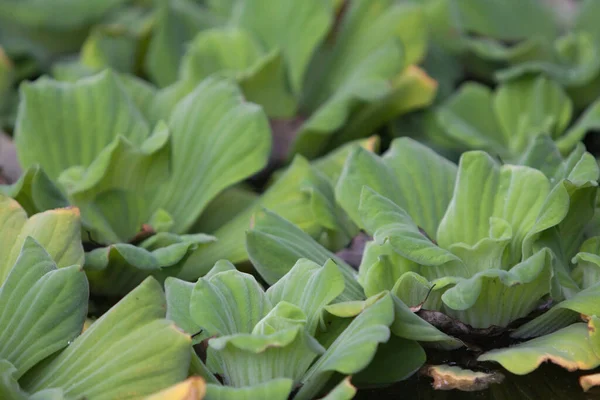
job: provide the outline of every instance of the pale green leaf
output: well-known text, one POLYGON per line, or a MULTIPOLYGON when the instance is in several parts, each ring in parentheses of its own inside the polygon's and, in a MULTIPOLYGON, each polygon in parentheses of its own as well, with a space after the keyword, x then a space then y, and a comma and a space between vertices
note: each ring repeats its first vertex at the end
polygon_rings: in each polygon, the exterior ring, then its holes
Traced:
POLYGON ((84 254, 80 238, 80 221, 78 209, 69 208, 53 210, 37 214, 28 219, 27 215, 17 202, 0 194, 0 237, 2 260, 0 264, 0 282, 4 282, 17 258, 27 237, 31 236, 44 247, 59 267, 64 267, 83 264, 84 254))
POLYGON ((422 233, 406 211, 389 200, 365 186, 361 194, 360 211, 362 220, 368 233, 372 234, 378 244, 389 242, 395 251, 402 256, 421 265, 432 267, 427 269, 428 275, 434 276, 451 271, 453 275, 460 275, 465 272, 463 263, 450 252, 438 246, 422 233))
POLYGON ((344 374, 354 374, 365 368, 371 361, 375 355, 379 343, 387 342, 390 336, 389 325, 393 322, 394 314, 391 296, 386 295, 357 316, 327 349, 325 353, 313 364, 302 380, 303 385, 296 397, 297 400, 313 398, 332 375, 335 371, 344 374))
POLYGON ((588 324, 582 323, 576 323, 551 334, 504 349, 493 350, 478 357, 478 361, 495 361, 514 374, 523 375, 531 372, 537 368, 542 362, 549 361, 571 371, 592 369, 600 365, 600 360, 598 352, 598 345, 599 325, 598 318, 594 317, 588 324))
POLYGON ((190 312, 192 320, 199 326, 206 330, 210 336, 217 335, 222 336, 243 333, 251 333, 255 326, 272 308, 271 303, 254 277, 236 270, 220 272, 208 278, 201 278, 196 284, 193 290, 190 302, 190 312))
POLYGON ((26 390, 33 392, 46 388, 61 387, 68 397, 84 397, 100 399, 111 399, 118 395, 126 392, 139 397, 156 392, 177 383, 186 377, 190 360, 190 337, 177 330, 173 324, 163 318, 165 313, 164 295, 160 286, 154 279, 148 278, 109 311, 91 325, 88 329, 57 356, 39 365, 22 378, 21 383, 26 390), (118 375, 113 372, 120 371, 118 375))
POLYGON ((354 269, 334 254, 326 249, 295 225, 274 213, 265 211, 256 215, 254 226, 247 234, 246 243, 250 259, 257 270, 268 283, 274 284, 288 273, 296 263, 298 259, 304 258, 312 261, 319 265, 323 265, 333 260, 344 277, 344 292, 338 297, 345 300, 357 300, 365 298, 362 289, 356 280, 356 273, 354 269))
POLYGON ((94 293, 110 296, 119 295, 130 291, 148 276, 153 276, 162 283, 166 277, 175 275, 179 272, 186 261, 193 253, 203 246, 211 245, 215 238, 202 234, 178 235, 162 232, 153 235, 136 246, 128 243, 119 243, 102 248, 95 249, 87 253, 85 257, 85 269, 94 293))
POLYGON ((306 69, 316 47, 325 37, 334 21, 333 7, 331 2, 316 0, 307 0, 299 2, 283 2, 276 0, 249 0, 243 2, 239 10, 239 16, 236 22, 253 33, 260 42, 269 50, 280 49, 284 56, 289 74, 290 85, 294 93, 298 94, 301 89, 306 69))
POLYGON ((227 383, 235 387, 243 387, 265 382, 278 378, 290 378, 298 382, 315 358, 326 350, 312 337, 305 330, 306 317, 300 308, 284 301, 279 303, 256 325, 251 334, 242 333, 210 339, 209 346, 214 351, 211 356, 219 365, 218 370, 224 377, 227 383))
POLYGON ((250 176, 261 169, 266 164, 270 148, 270 132, 267 119, 261 109, 253 104, 245 103, 239 91, 232 82, 220 79, 207 79, 176 106, 170 117, 168 125, 172 132, 171 152, 177 155, 172 161, 172 176, 178 178, 170 180, 162 186, 151 201, 151 209, 164 208, 173 218, 177 232, 183 233, 192 225, 209 202, 224 189, 250 176))
POLYGON ((544 335, 555 331, 566 326, 579 319, 582 315, 587 317, 600 314, 600 308, 597 300, 600 293, 600 282, 581 291, 570 298, 559 303, 543 314, 536 318, 521 326, 510 335, 517 338, 527 338, 544 335))
POLYGON ((204 400, 251 400, 260 399, 287 400, 292 390, 293 384, 293 379, 278 378, 271 381, 247 387, 236 388, 211 384, 207 384, 207 392, 204 400))
POLYGON ((15 264, 4 283, 0 288, 0 323, 3 327, 0 337, 0 358, 11 362, 16 369, 14 376, 18 379, 39 362, 68 345, 82 330, 87 312, 87 302, 89 294, 87 279, 80 266, 76 265, 58 269, 49 254, 32 238, 28 237, 25 241, 15 264))
POLYGON ((268 299, 274 304, 285 301, 298 306, 303 310, 307 318, 307 330, 310 334, 314 335, 324 307, 338 297, 344 291, 344 278, 338 267, 332 260, 328 260, 323 266, 317 264, 306 259, 299 259, 292 269, 281 279, 268 289, 266 293, 268 299))
POLYGON ((21 164, 26 169, 38 162, 52 180, 56 180, 65 169, 76 166, 88 167, 106 146, 112 142, 116 135, 122 135, 138 146, 150 133, 149 126, 126 92, 114 73, 107 71, 100 74, 72 83, 57 82, 45 78, 23 85, 21 89, 22 101, 19 111, 15 142, 21 164))
POLYGON ((446 289, 442 296, 444 311, 447 315, 466 323, 475 328, 487 328, 494 325, 504 327, 515 320, 526 316, 537 307, 541 298, 550 292, 553 273, 552 268, 552 256, 549 250, 545 249, 513 267, 508 271, 493 269, 480 272, 468 279, 458 280, 455 286, 446 289))

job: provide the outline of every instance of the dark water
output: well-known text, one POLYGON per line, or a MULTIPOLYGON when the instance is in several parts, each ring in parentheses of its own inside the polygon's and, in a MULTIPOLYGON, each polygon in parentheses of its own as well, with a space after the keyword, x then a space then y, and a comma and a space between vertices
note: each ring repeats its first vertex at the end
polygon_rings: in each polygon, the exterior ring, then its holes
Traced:
POLYGON ((569 372, 557 366, 550 364, 545 364, 533 373, 523 376, 513 375, 505 371, 501 372, 506 376, 502 384, 493 384, 486 390, 475 392, 464 392, 456 390, 444 391, 433 390, 431 386, 432 378, 417 374, 408 380, 386 388, 360 390, 355 398, 361 400, 376 399, 459 400, 485 400, 489 399, 498 400, 581 400, 600 399, 600 386, 584 393, 579 384, 579 376, 600 372, 600 369, 589 371, 569 372))

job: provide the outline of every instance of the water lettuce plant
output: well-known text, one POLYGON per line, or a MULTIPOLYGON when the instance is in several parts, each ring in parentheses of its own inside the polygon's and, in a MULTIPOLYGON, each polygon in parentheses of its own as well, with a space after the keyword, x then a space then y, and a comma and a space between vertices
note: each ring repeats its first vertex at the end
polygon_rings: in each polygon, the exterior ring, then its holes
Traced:
MULTIPOLYGON (((430 104, 435 94, 435 82, 414 65, 423 58, 427 36, 423 11, 420 6, 385 0, 338 2, 313 0, 297 1, 252 0, 241 2, 234 1, 226 23, 213 28, 201 30, 191 39, 182 60, 164 55, 173 53, 173 46, 163 46, 160 54, 161 66, 152 69, 159 82, 171 84, 161 92, 161 96, 169 98, 182 96, 192 90, 198 82, 215 73, 235 77, 247 99, 262 106, 271 120, 274 131, 276 157, 279 161, 293 158, 298 153, 313 158, 348 141, 367 136, 396 116, 430 104)), ((172 31, 170 36, 173 41, 183 38, 172 31)))
POLYGON ((349 157, 336 189, 338 200, 349 214, 374 239, 366 247, 358 276, 367 294, 396 287, 395 293, 410 306, 414 306, 414 292, 421 293, 431 292, 423 308, 440 311, 475 328, 506 327, 512 322, 527 315, 539 305, 539 300, 552 292, 558 300, 577 288, 563 264, 564 255, 574 254, 583 240, 583 234, 574 227, 584 227, 594 210, 599 169, 591 155, 581 152, 573 153, 574 162, 562 160, 563 170, 551 179, 532 167, 513 165, 501 165, 486 153, 474 151, 463 154, 458 167, 410 139, 398 139, 381 159, 359 150, 349 157), (429 187, 416 192, 407 188, 418 179, 427 179, 429 187), (497 306, 497 312, 487 312, 497 306), (573 235, 565 234, 572 228, 573 235))
MULTIPOLYGON (((15 137, 19 159, 24 168, 33 169, 6 191, 19 199, 24 197, 24 203, 44 207, 71 204, 80 208, 83 226, 94 242, 112 246, 90 252, 86 264, 92 270, 130 269, 130 275, 140 272, 160 274, 162 268, 175 267, 200 245, 213 240, 205 235, 190 235, 186 234, 211 199, 224 189, 260 170, 267 160, 270 144, 268 123, 261 110, 252 104, 244 102, 237 88, 225 79, 209 79, 177 104, 166 122, 159 122, 153 128, 138 107, 126 85, 115 73, 104 73, 72 83, 41 79, 22 88, 22 100, 15 137), (48 179, 58 187, 49 189, 48 179), (142 242, 138 248, 129 242, 142 242)), ((140 282, 139 276, 127 279, 125 273, 119 287, 110 282, 113 291, 123 291, 140 282)), ((106 285, 100 280, 99 289, 106 285)))
MULTIPOLYGON (((199 334, 197 341, 208 338, 204 371, 208 398, 224 392, 230 398, 245 398, 251 394, 262 393, 265 398, 287 399, 294 390, 294 399, 311 399, 320 392, 336 372, 348 375, 362 371, 374 357, 379 343, 390 340, 389 326, 395 317, 391 296, 385 295, 376 297, 357 312, 348 313, 354 306, 348 303, 336 303, 336 310, 345 312, 344 318, 326 320, 325 309, 344 291, 344 279, 336 264, 330 260, 322 266, 302 258, 294 266, 291 271, 265 292, 252 276, 238 271, 230 263, 220 262, 205 276, 193 284, 169 277, 166 282, 168 316, 189 333, 199 334), (212 375, 217 374, 222 378, 224 386, 212 375)), ((418 351, 404 353, 409 374, 422 364, 424 354, 418 351)), ((349 391, 343 398, 351 398, 353 392, 349 391)), ((403 348, 391 347, 388 351, 398 350, 403 348)))
POLYGON ((484 150, 499 157, 506 162, 517 162, 538 135, 548 135, 554 139, 559 150, 564 154, 568 154, 590 130, 600 127, 600 103, 593 103, 577 121, 572 121, 574 110, 573 102, 561 86, 549 79, 541 76, 513 80, 503 83, 494 91, 479 83, 468 82, 463 85, 450 97, 443 102, 436 112, 437 127, 431 136, 434 141, 447 146, 470 150, 484 150))
POLYGON ((506 81, 521 77, 543 75, 560 83, 573 99, 576 109, 583 109, 596 100, 599 94, 600 56, 598 49, 598 28, 594 21, 598 10, 598 3, 592 0, 571 4, 556 4, 552 8, 549 3, 535 0, 524 0, 469 2, 449 0, 430 0, 426 6, 429 23, 432 27, 431 35, 435 43, 450 55, 459 59, 458 63, 468 69, 470 74, 487 81, 494 80, 506 81))

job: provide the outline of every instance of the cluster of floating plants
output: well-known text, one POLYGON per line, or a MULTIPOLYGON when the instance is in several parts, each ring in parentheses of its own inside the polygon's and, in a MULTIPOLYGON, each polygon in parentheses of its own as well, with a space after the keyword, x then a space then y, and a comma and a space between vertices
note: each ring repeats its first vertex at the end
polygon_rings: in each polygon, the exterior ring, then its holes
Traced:
POLYGON ((385 398, 385 388, 424 374, 435 389, 468 391, 493 390, 516 376, 532 376, 545 361, 577 374, 582 391, 594 391, 600 380, 600 154, 595 132, 600 129, 600 11, 599 1, 459 0, 0 0, 0 398, 13 400, 140 399, 158 400, 349 399, 368 393, 385 398))

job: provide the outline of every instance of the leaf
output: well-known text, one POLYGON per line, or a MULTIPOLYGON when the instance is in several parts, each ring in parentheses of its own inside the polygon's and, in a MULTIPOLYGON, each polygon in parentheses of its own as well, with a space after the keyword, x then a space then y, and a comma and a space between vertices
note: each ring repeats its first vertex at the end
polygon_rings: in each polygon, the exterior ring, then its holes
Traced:
POLYGON ((9 361, 15 368, 14 376, 18 379, 39 362, 68 345, 81 332, 87 312, 87 301, 89 294, 87 279, 80 266, 76 265, 58 269, 49 254, 32 238, 28 237, 25 241, 16 262, 4 283, 0 288, 0 322, 3 328, 0 338, 0 358, 9 361))
POLYGON ((145 207, 147 198, 158 185, 169 177, 170 152, 168 127, 161 121, 150 136, 138 148, 122 136, 117 136, 108 146, 103 149, 95 160, 85 169, 80 166, 71 167, 62 172, 59 178, 60 185, 66 192, 70 202, 77 205, 82 211, 84 225, 95 231, 100 241, 107 242, 124 242, 133 238, 141 226, 148 221, 150 210, 145 207), (115 201, 107 201, 119 195, 126 200, 120 211, 115 201))
POLYGON ((456 178, 457 170, 455 164, 440 156, 427 147, 409 138, 400 138, 393 141, 388 151, 383 155, 382 160, 393 172, 399 184, 400 199, 396 202, 409 213, 418 226, 424 230, 431 237, 435 237, 440 222, 451 200, 456 178), (417 191, 413 189, 421 182, 427 182, 426 186, 417 191))
POLYGON ((453 3, 453 10, 460 16, 461 28, 465 31, 473 31, 483 35, 506 40, 512 39, 517 40, 536 35, 545 36, 551 36, 556 33, 557 28, 549 9, 546 5, 533 0, 513 0, 504 1, 494 0, 483 2, 474 4, 453 3))
POLYGON ((15 132, 15 142, 22 167, 26 168, 39 163, 51 180, 56 181, 62 172, 70 167, 77 166, 88 167, 106 146, 111 143, 116 135, 121 134, 134 144, 139 145, 150 133, 149 126, 139 111, 132 102, 114 74, 107 71, 94 76, 83 79, 75 83, 56 82, 45 78, 21 86, 22 103, 19 109, 17 128, 15 132))
POLYGON ((176 275, 182 267, 183 263, 200 247, 208 245, 214 241, 213 237, 203 234, 177 235, 164 232, 160 232, 143 241, 137 246, 125 243, 119 243, 102 248, 95 249, 85 254, 85 269, 94 293, 112 296, 127 293, 148 276, 152 276, 161 282, 168 276, 176 275))
POLYGON ((440 348, 446 350, 452 350, 460 348, 465 344, 460 341, 446 334, 434 327, 416 314, 392 292, 392 297, 394 304, 395 317, 391 327, 393 334, 406 339, 424 342, 427 346, 440 348))
POLYGON ((386 385, 401 381, 414 374, 426 362, 426 354, 422 347, 415 341, 402 338, 392 335, 389 340, 385 343, 380 344, 374 357, 370 364, 364 369, 353 376, 354 383, 358 386, 386 385))
POLYGON ((449 252, 435 244, 423 234, 405 211, 388 199, 376 193, 368 187, 364 187, 361 194, 361 200, 359 209, 363 223, 366 227, 368 233, 372 234, 376 243, 381 244, 389 242, 397 253, 410 260, 422 265, 436 267, 427 269, 433 276, 452 271, 452 275, 459 275, 464 267, 458 258, 449 252))
POLYGON ((150 396, 146 397, 146 400, 200 400, 205 398, 206 389, 206 385, 203 379, 199 377, 190 377, 184 381, 163 390, 150 396))
POLYGON ((313 336, 321 319, 321 315, 324 307, 338 297, 344 291, 344 281, 343 276, 336 264, 330 259, 322 266, 305 259, 299 259, 290 271, 265 292, 271 304, 277 304, 283 300, 299 307, 306 314, 307 320, 306 330, 313 336))
POLYGON ((440 246, 446 248, 455 243, 474 245, 481 239, 488 237, 495 217, 501 219, 510 225, 512 232, 510 250, 503 260, 503 265, 510 265, 521 260, 523 241, 534 228, 542 211, 551 188, 550 182, 541 172, 527 167, 510 165, 498 166, 487 153, 479 152, 467 152, 461 158, 455 191, 451 202, 438 230, 437 239, 440 246), (464 228, 459 230, 454 228, 458 224, 464 228))
POLYGON ((558 38, 553 44, 552 48, 548 48, 549 43, 543 41, 537 44, 532 43, 534 48, 526 54, 519 55, 512 61, 517 61, 514 66, 500 71, 496 74, 496 78, 501 81, 518 79, 524 76, 538 75, 543 74, 566 87, 577 109, 583 109, 597 99, 600 82, 599 78, 600 68, 600 53, 597 48, 595 38, 588 32, 583 31, 569 33, 558 38))
POLYGON ((559 303, 543 314, 521 326, 511 334, 512 337, 519 338, 529 338, 548 334, 566 326, 578 320, 580 316, 588 317, 599 314, 597 298, 600 293, 600 282, 579 292, 572 297, 559 303))
POLYGON ((331 2, 322 2, 318 0, 309 0, 301 2, 282 2, 275 0, 249 0, 240 7, 238 20, 238 24, 252 32, 261 43, 269 50, 280 49, 286 61, 286 66, 289 72, 289 79, 292 90, 296 95, 300 92, 307 66, 316 47, 324 38, 333 22, 333 8, 331 2))
POLYGON ((490 351, 478 357, 478 361, 495 361, 514 374, 523 375, 535 370, 542 362, 549 361, 558 365, 570 371, 581 369, 585 370, 592 369, 600 365, 600 361, 597 344, 598 324, 598 319, 594 317, 588 324, 582 323, 576 323, 553 333, 509 348, 490 351))
POLYGON ((552 255, 548 249, 544 249, 513 267, 508 271, 493 269, 477 273, 469 279, 458 280, 455 286, 446 289, 442 296, 442 300, 444 304, 444 312, 451 317, 462 321, 475 328, 486 328, 493 326, 507 327, 510 322, 526 316, 537 307, 539 300, 551 291, 552 267, 552 255))
POLYGON ((26 170, 15 183, 8 185, 0 185, 0 193, 13 198, 24 208, 28 215, 32 215, 44 211, 59 208, 64 208, 68 206, 68 202, 58 188, 48 177, 39 165, 34 165, 26 170))
POLYGON ((236 387, 243 387, 265 382, 278 378, 291 378, 297 383, 317 356, 326 351, 305 329, 306 317, 300 308, 284 301, 277 304, 254 328, 251 334, 242 333, 210 339, 209 344, 210 349, 215 351, 208 356, 213 358, 213 363, 219 363, 217 369, 224 378, 227 384, 236 387))
POLYGON ((573 105, 567 95, 559 85, 544 77, 526 78, 505 82, 493 93, 485 87, 478 84, 468 83, 461 87, 456 95, 447 100, 438 113, 438 121, 450 137, 469 149, 479 149, 499 154, 503 159, 511 161, 519 158, 538 134, 548 134, 555 140, 564 134, 571 118, 573 105))
POLYGON ((324 397, 323 396, 322 400, 348 400, 353 399, 357 392, 357 388, 353 386, 350 380, 350 377, 348 377, 343 380, 332 390, 324 397))
POLYGON ((278 400, 286 400, 292 390, 293 382, 291 379, 279 378, 260 384, 247 387, 237 388, 211 384, 207 385, 207 391, 205 400, 251 400, 260 398, 278 400))
POLYGON ((78 209, 71 208, 52 210, 37 214, 28 219, 25 212, 16 201, 0 194, 0 240, 1 246, 0 253, 3 254, 3 259, 0 263, 0 283, 4 282, 17 258, 26 239, 29 235, 42 245, 54 260, 59 268, 64 267, 83 264, 84 253, 80 239, 80 223, 78 209))
POLYGON ((177 326, 189 335, 193 335, 199 333, 202 329, 199 325, 195 323, 191 316, 190 311, 191 298, 195 285, 194 283, 184 281, 173 277, 170 277, 165 280, 165 290, 167 306, 166 318, 173 321, 177 326))
POLYGON ((299 259, 304 258, 312 261, 319 265, 327 264, 331 259, 338 267, 344 278, 344 292, 340 295, 340 299, 352 300, 363 299, 364 295, 362 289, 356 280, 356 273, 349 265, 326 249, 295 225, 274 213, 266 210, 255 216, 255 222, 253 228, 247 232, 246 239, 248 253, 253 265, 262 277, 269 283, 274 284, 288 273, 299 259))
POLYGON ((185 379, 189 366, 190 348, 191 338, 180 332, 169 322, 163 319, 165 310, 164 296, 160 286, 154 279, 148 278, 116 305, 94 323, 57 356, 39 365, 24 376, 20 381, 25 390, 33 392, 46 388, 61 387, 67 397, 84 397, 102 399, 111 399, 121 393, 129 393, 133 396, 142 396, 159 391, 185 379), (120 371, 118 375, 113 372, 120 371))
POLYGON ((389 341, 389 326, 393 320, 393 309, 391 297, 385 296, 359 314, 328 348, 326 352, 314 363, 302 379, 303 386, 295 397, 298 400, 313 398, 332 375, 334 371, 348 375, 357 373, 366 367, 374 357, 379 343, 389 341))
POLYGON ((423 105, 422 99, 429 90, 423 90, 401 99, 400 93, 407 89, 405 83, 407 76, 401 77, 402 72, 407 65, 420 61, 424 54, 426 40, 422 34, 425 21, 421 7, 411 4, 396 4, 389 0, 361 1, 350 3, 345 11, 329 43, 325 43, 316 54, 307 72, 308 79, 305 83, 302 109, 311 110, 311 116, 301 128, 294 142, 292 153, 300 153, 312 158, 325 149, 333 147, 332 138, 337 146, 342 142, 357 138, 356 134, 368 135, 392 117, 423 105), (369 110, 363 114, 358 113, 360 120, 355 124, 364 126, 364 130, 346 135, 342 129, 350 123, 351 110, 363 108, 369 110), (370 104, 380 102, 370 109, 370 104))
POLYGON ((157 83, 160 87, 164 87, 176 81, 178 74, 181 59, 185 52, 187 43, 193 38, 198 31, 212 27, 220 22, 220 18, 214 16, 204 10, 192 1, 186 0, 176 0, 159 4, 155 25, 155 29, 148 45, 148 52, 145 62, 145 68, 152 80, 157 83))
POLYGON ((24 392, 22 391, 16 378, 17 368, 12 365, 9 361, 0 358, 0 394, 3 398, 11 400, 28 400, 29 396, 24 392))
POLYGON ((255 326, 272 308, 271 303, 254 277, 236 270, 231 270, 218 273, 208 278, 199 279, 194 288, 191 298, 189 311, 194 322, 207 331, 209 335, 217 335, 222 336, 243 333, 251 333, 255 326))
POLYGON ((571 261, 575 266, 571 273, 574 279, 582 289, 586 289, 600 282, 600 237, 595 236, 588 239, 582 244, 580 251, 571 261))
POLYGON ((408 259, 403 257, 395 251, 392 245, 387 241, 381 245, 371 241, 366 244, 359 269, 358 281, 364 289, 366 297, 370 297, 385 290, 391 290, 399 279, 405 272, 414 271, 419 271, 418 264, 408 259))
POLYGON ((211 200, 224 189, 250 176, 261 169, 266 163, 270 148, 270 137, 268 123, 264 114, 258 106, 244 102, 238 89, 229 81, 215 78, 206 80, 176 106, 171 115, 168 124, 172 132, 172 152, 177 155, 172 162, 172 174, 178 178, 172 179, 160 188, 152 200, 150 209, 164 208, 172 217, 175 223, 177 233, 182 233, 192 226, 200 214, 211 200))
MULTIPOLYGON (((306 160, 298 155, 290 166, 255 202, 239 213, 226 224, 211 233, 218 238, 216 243, 197 253, 186 263, 180 277, 189 280, 202 276, 218 259, 227 259, 235 263, 239 263, 248 259, 248 254, 246 250, 246 233, 251 223, 252 216, 266 208, 284 217, 314 238, 338 234, 349 237, 347 222, 341 211, 335 203, 333 191, 327 179, 306 160)), ((296 257, 286 269, 284 273, 288 271, 299 257, 296 257)), ((327 259, 313 261, 323 264, 327 259)))
POLYGON ((336 188, 336 197, 344 209, 353 219, 356 223, 362 226, 358 213, 360 195, 363 185, 369 186, 380 194, 388 198, 407 211, 419 226, 427 232, 431 237, 435 236, 436 230, 452 196, 456 172, 455 165, 441 157, 428 148, 409 138, 401 138, 393 141, 389 149, 380 159, 373 155, 361 149, 355 150, 347 160, 336 188), (422 181, 432 182, 428 189, 414 190, 415 183, 422 181))

